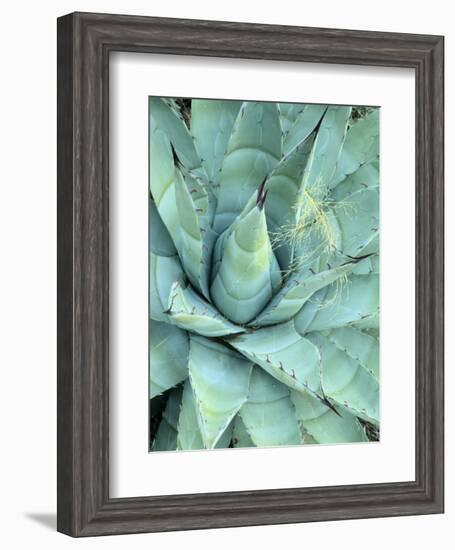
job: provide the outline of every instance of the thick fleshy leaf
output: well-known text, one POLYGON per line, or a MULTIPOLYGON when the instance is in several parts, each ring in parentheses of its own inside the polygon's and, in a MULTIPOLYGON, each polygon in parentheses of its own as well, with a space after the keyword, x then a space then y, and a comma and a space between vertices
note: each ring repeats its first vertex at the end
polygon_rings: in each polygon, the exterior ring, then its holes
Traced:
POLYGON ((357 262, 349 262, 340 266, 317 273, 309 276, 305 273, 301 275, 290 276, 283 287, 269 303, 266 307, 251 324, 261 326, 275 324, 288 321, 294 317, 300 310, 306 302, 318 290, 332 283, 339 278, 351 272, 357 264, 357 262))
POLYGON ((178 252, 181 261, 193 285, 208 298, 208 281, 210 254, 214 238, 208 228, 214 213, 215 204, 204 186, 207 180, 204 170, 200 167, 200 160, 194 147, 193 141, 185 124, 173 109, 163 100, 152 98, 151 103, 150 155, 150 189, 160 217, 167 229, 178 252))
POLYGON ((210 290, 212 299, 217 308, 231 320, 237 323, 244 324, 254 318, 270 300, 279 287, 281 280, 280 270, 272 249, 268 235, 264 209, 260 206, 255 206, 244 218, 235 223, 235 227, 231 234, 224 240, 221 260, 210 290))
POLYGON ((251 196, 245 205, 244 208, 234 221, 216 240, 214 247, 213 246, 212 260, 211 281, 213 282, 218 272, 224 253, 224 249, 229 237, 230 237, 238 225, 256 206, 258 194, 257 189, 251 196))
POLYGON ((379 330, 380 317, 379 314, 379 308, 376 313, 372 315, 367 315, 357 321, 350 323, 350 327, 351 326, 360 330, 365 330, 374 329, 379 330))
POLYGON ((161 219, 166 227, 175 244, 179 236, 178 212, 175 197, 175 188, 174 184, 175 174, 175 169, 169 137, 161 128, 157 127, 152 123, 150 129, 150 145, 149 158, 150 168, 149 172, 150 176, 150 191, 161 219))
POLYGON ((379 266, 380 268, 379 259, 379 254, 374 254, 364 259, 356 265, 352 272, 353 274, 358 275, 379 274, 379 266))
POLYGON ((295 317, 295 328, 302 335, 311 331, 322 331, 366 321, 370 319, 376 319, 379 311, 379 277, 376 273, 368 275, 351 275, 347 283, 340 285, 336 283, 323 289, 313 296, 312 300, 307 302, 295 317))
POLYGON ((327 397, 357 416, 374 424, 379 424, 379 385, 377 379, 357 361, 348 355, 320 333, 312 333, 306 336, 319 348, 322 360, 322 381, 324 392, 327 397))
POLYGON ((255 446, 252 440, 240 415, 241 414, 237 414, 235 418, 232 436, 232 444, 234 448, 246 448, 255 446))
POLYGON ((301 391, 307 389, 316 395, 321 395, 320 380, 320 357, 317 347, 297 333, 292 322, 259 329, 255 331, 230 338, 229 343, 249 359, 259 365, 271 375, 288 387, 301 391))
POLYGON ((170 293, 172 285, 183 278, 183 272, 179 261, 178 256, 166 257, 168 256, 159 256, 151 252, 150 257, 149 274, 150 278, 149 297, 149 314, 151 319, 168 322, 169 320, 164 312, 167 310, 170 293))
POLYGON ((355 192, 350 195, 343 201, 333 208, 333 212, 341 235, 341 252, 346 255, 353 257, 357 257, 363 255, 378 252, 379 246, 379 191, 377 187, 365 189, 355 192))
POLYGON ((284 141, 290 129, 295 122, 298 115, 302 112, 306 105, 301 103, 280 103, 278 104, 283 140, 284 141))
POLYGON ((328 335, 329 340, 353 359, 366 369, 379 381, 379 343, 378 339, 353 327, 344 327, 332 330, 328 335))
MULTIPOLYGON (((187 380, 184 385, 180 412, 177 429, 178 433, 177 438, 177 450, 192 450, 205 449, 204 444, 199 427, 199 414, 194 393, 189 380, 187 380)), ((225 430, 214 448, 228 448, 232 437, 233 423, 231 423, 225 430)))
MULTIPOLYGON (((364 333, 375 338, 377 340, 379 340, 379 329, 373 328, 369 329, 367 329, 363 330, 364 333)), ((357 328, 356 326, 355 328, 357 328)))
POLYGON ((186 380, 184 387, 178 423, 177 448, 180 450, 190 450, 203 449, 204 446, 199 427, 196 404, 193 391, 189 380, 186 380))
POLYGON ((350 195, 355 192, 367 188, 375 188, 379 186, 379 168, 373 163, 368 163, 361 166, 353 173, 347 177, 332 190, 331 195, 333 201, 343 201, 350 195))
POLYGON ((324 105, 306 104, 300 112, 298 112, 294 122, 287 133, 283 136, 283 154, 287 154, 295 147, 303 141, 305 141, 320 121, 328 106, 324 105))
POLYGON ((291 253, 290 243, 286 232, 295 222, 295 207, 302 182, 303 171, 307 162, 313 142, 313 135, 297 146, 276 165, 265 182, 265 188, 267 192, 267 199, 265 203, 265 209, 268 229, 271 236, 274 251, 282 269, 286 270, 289 265, 291 253))
POLYGON ((346 410, 339 409, 337 414, 331 409, 312 396, 307 392, 301 392, 291 391, 291 400, 295 407, 297 417, 304 435, 309 434, 317 443, 324 444, 359 442, 364 442, 368 441, 364 430, 357 418, 346 410))
POLYGON ((191 130, 196 148, 201 157, 202 163, 208 176, 210 188, 217 194, 220 181, 221 168, 233 126, 239 111, 242 103, 237 101, 217 100, 209 100, 193 99, 191 106, 191 130))
POLYGON ((191 384, 199 413, 198 417, 200 430, 205 448, 213 448, 217 443, 248 396, 249 383, 252 367, 252 363, 248 361, 241 355, 221 344, 209 339, 198 336, 191 336, 188 367, 191 384))
MULTIPOLYGON (((188 170, 191 170, 201 176, 205 175, 201 165, 201 159, 195 147, 190 133, 180 113, 170 107, 168 103, 161 98, 152 97, 149 102, 151 125, 151 139, 156 132, 165 134, 168 142, 172 143, 178 155, 180 160, 188 170)), ((156 172, 157 166, 152 163, 159 159, 158 150, 155 155, 152 141, 151 146, 151 171, 158 175, 156 172)), ((165 155, 166 163, 169 158, 165 155)))
POLYGON ((235 325, 220 315, 216 309, 210 304, 202 299, 189 285, 185 289, 178 281, 172 287, 170 291, 167 312, 170 322, 171 322, 186 330, 197 333, 203 336, 216 337, 239 333, 244 331, 243 328, 235 325))
POLYGON ((172 451, 177 449, 177 428, 180 411, 180 408, 182 396, 182 388, 178 387, 171 390, 159 427, 152 445, 152 451, 172 451))
POLYGON ((281 158, 281 130, 277 105, 273 103, 244 102, 236 119, 223 162, 222 167, 217 209, 214 224, 215 231, 220 234, 228 227, 243 209, 246 202, 281 158))
POLYGON ((169 322, 164 312, 167 308, 170 290, 173 283, 183 279, 183 271, 175 247, 169 234, 160 217, 153 201, 149 201, 149 246, 150 250, 149 271, 149 314, 152 319, 169 322))
POLYGON ((169 233, 161 219, 155 204, 153 200, 149 200, 149 250, 157 255, 171 257, 177 255, 177 251, 169 233))
POLYGON ((351 107, 331 106, 326 110, 320 123, 310 156, 306 166, 303 178, 303 191, 309 194, 313 200, 317 200, 324 196, 327 192, 329 183, 333 176, 340 153, 341 148, 345 138, 347 125, 351 111, 351 107))
POLYGON ((336 171, 330 184, 332 188, 347 177, 346 176, 355 172, 363 164, 376 160, 379 154, 379 109, 376 108, 364 118, 352 124, 347 133, 346 138, 337 165, 336 171))
POLYGON ((151 320, 149 323, 149 355, 150 397, 152 398, 174 386, 187 378, 188 372, 189 338, 187 332, 175 326, 169 324, 151 320))
MULTIPOLYGON (((326 233, 325 228, 328 223, 324 205, 329 188, 329 183, 333 175, 346 132, 347 125, 351 111, 350 107, 333 106, 328 108, 319 124, 316 136, 305 168, 301 185, 294 209, 295 229, 302 228, 296 232, 299 234, 315 221, 321 228, 323 233, 326 233)), ((291 245, 291 263, 293 262, 301 245, 300 239, 295 239, 291 245)))
MULTIPOLYGON (((179 256, 184 267, 187 275, 194 287, 200 290, 207 299, 209 297, 208 286, 208 269, 202 269, 203 255, 203 241, 199 218, 196 212, 196 206, 181 173, 176 170, 175 187, 175 195, 179 219, 179 237, 177 243, 177 248, 179 252, 179 256)), ((209 202, 205 201, 205 203, 198 208, 202 209, 207 208, 209 202)), ((209 262, 209 257, 205 259, 209 262)))
POLYGON ((253 371, 250 383, 250 390, 248 400, 242 407, 239 413, 252 440, 257 447, 284 445, 293 445, 302 444, 300 433, 293 406, 290 399, 290 393, 287 387, 280 383, 261 369, 256 367, 253 371))

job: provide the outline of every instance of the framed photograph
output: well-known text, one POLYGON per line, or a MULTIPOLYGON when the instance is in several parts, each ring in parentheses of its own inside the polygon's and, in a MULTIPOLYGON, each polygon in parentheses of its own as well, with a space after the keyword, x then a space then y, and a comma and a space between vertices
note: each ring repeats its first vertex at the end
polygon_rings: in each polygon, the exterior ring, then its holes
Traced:
POLYGON ((72 537, 436 513, 443 513, 443 37, 99 14, 75 13, 58 19, 58 530, 72 537))

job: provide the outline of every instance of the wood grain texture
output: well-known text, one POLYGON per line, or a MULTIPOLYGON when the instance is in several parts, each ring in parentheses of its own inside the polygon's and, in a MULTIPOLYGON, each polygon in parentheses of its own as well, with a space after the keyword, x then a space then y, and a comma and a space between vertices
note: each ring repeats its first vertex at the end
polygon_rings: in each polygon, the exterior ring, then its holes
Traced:
POLYGON ((225 527, 435 513, 443 512, 443 300, 443 37, 433 36, 125 16, 75 13, 58 19, 58 530, 72 536, 79 536, 225 527), (126 51, 256 59, 407 67, 415 69, 416 85, 416 481, 364 485, 110 499, 109 494, 109 190, 108 155, 109 52, 126 51))

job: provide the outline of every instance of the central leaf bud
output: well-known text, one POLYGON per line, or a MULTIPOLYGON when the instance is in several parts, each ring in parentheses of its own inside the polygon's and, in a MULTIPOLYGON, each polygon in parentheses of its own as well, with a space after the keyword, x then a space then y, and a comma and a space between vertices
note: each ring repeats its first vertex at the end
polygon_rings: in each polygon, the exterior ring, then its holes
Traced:
POLYGON ((265 215, 263 206, 267 193, 264 189, 264 182, 259 188, 255 200, 250 199, 244 210, 231 225, 218 239, 215 250, 212 276, 211 297, 214 303, 223 314, 232 321, 239 324, 244 324, 251 321, 260 313, 280 287, 281 281, 280 268, 273 252, 269 237, 265 215))

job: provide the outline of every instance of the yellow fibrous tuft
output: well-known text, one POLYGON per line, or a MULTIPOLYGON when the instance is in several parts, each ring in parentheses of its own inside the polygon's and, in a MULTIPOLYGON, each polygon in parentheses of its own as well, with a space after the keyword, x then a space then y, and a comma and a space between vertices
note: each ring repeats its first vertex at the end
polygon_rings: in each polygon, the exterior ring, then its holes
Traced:
MULTIPOLYGON (((310 267, 311 263, 324 256, 328 257, 337 250, 339 243, 339 236, 336 221, 331 215, 335 206, 339 209, 354 209, 353 203, 347 201, 333 200, 322 194, 322 185, 314 185, 311 193, 306 189, 302 189, 293 207, 295 214, 295 223, 285 225, 271 236, 271 241, 274 248, 287 244, 291 250, 290 262, 287 268, 283 273, 283 278, 299 271, 305 266, 310 267)), ((326 307, 338 301, 348 282, 348 275, 342 275, 334 284, 335 290, 327 300, 322 300, 319 305, 320 308, 326 307)))

